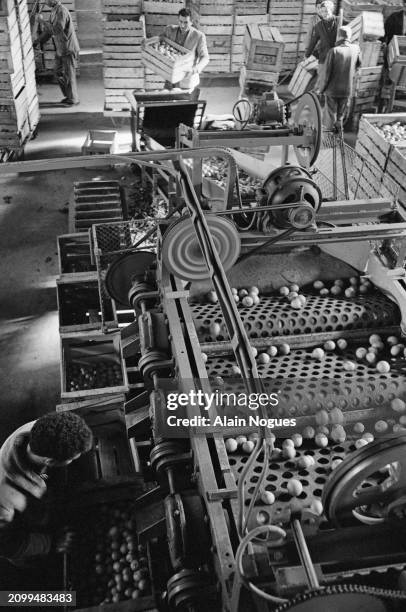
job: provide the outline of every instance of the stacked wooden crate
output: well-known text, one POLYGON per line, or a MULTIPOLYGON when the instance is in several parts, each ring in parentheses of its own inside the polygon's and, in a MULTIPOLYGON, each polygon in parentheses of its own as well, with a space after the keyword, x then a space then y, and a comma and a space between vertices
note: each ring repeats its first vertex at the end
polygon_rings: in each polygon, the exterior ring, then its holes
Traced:
POLYGON ((247 24, 268 24, 267 3, 261 0, 257 2, 240 2, 236 0, 226 0, 220 3, 213 0, 187 0, 187 6, 191 11, 193 24, 206 34, 208 49, 210 56, 210 63, 206 69, 206 73, 238 74, 243 63, 245 28, 247 24))
MULTIPOLYGON (((55 57, 55 47, 52 38, 51 38, 39 48, 35 50, 35 63, 37 76, 52 74, 54 69, 55 57)), ((29 11, 33 38, 36 38, 38 33, 36 19, 35 17, 40 9, 40 14, 45 21, 48 21, 51 13, 52 9, 43 2, 38 3, 34 0, 28 0, 28 9, 29 11)), ((77 18, 75 8, 75 0, 63 0, 63 5, 69 10, 76 33, 77 31, 77 18)))
POLYGON ((105 98, 105 112, 128 110, 130 106, 125 94, 126 91, 131 92, 144 87, 144 70, 141 60, 141 44, 145 34, 144 18, 140 15, 141 3, 128 0, 104 0, 103 7, 103 67, 105 98))
POLYGON ((0 150, 19 150, 31 135, 37 126, 39 120, 38 101, 35 83, 32 44, 26 0, 1 0, 0 5, 0 150))
POLYGON ((352 42, 359 44, 362 56, 362 67, 355 76, 353 97, 352 104, 352 113, 358 115, 362 112, 373 109, 377 95, 380 89, 381 78, 382 74, 382 65, 378 65, 382 44, 379 39, 384 35, 384 20, 381 12, 377 12, 363 11, 349 23, 352 31, 352 42))
POLYGON ((277 84, 279 77, 279 73, 282 67, 284 42, 282 37, 277 29, 267 24, 251 24, 246 25, 244 44, 244 63, 241 69, 240 74, 241 96, 245 95, 245 90, 252 84, 264 84, 270 89, 277 84))
POLYGON ((391 41, 388 48, 388 63, 390 70, 390 78, 396 86, 402 88, 406 87, 406 36, 394 36, 391 41))
POLYGON ((315 4, 314 0, 270 0, 269 5, 269 15, 270 23, 279 30, 284 40, 285 45, 284 50, 283 69, 289 71, 294 71, 298 63, 303 57, 312 23, 315 12, 315 4))
POLYGON ((147 38, 153 37, 161 34, 167 25, 178 25, 178 11, 185 7, 185 2, 171 1, 143 0, 142 7, 142 11, 145 17, 145 25, 147 38))
POLYGON ((374 11, 383 13, 385 17, 395 11, 399 10, 403 5, 402 0, 371 0, 367 2, 364 0, 341 0, 341 7, 343 10, 343 16, 345 21, 350 21, 359 15, 362 11, 374 11))

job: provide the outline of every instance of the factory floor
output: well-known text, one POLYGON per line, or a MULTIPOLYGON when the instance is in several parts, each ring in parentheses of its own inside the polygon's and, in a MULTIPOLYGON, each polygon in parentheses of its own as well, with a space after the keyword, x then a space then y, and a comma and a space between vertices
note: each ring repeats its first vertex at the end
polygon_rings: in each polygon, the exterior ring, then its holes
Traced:
MULTIPOLYGON (((101 171, 80 169, 49 173, 15 175, 8 177, 0 177, 0 259, 1 263, 0 292, 0 444, 16 427, 45 413, 54 410, 60 394, 60 353, 55 282, 58 272, 56 237, 68 232, 68 204, 74 181, 85 180, 98 176, 120 179, 120 171, 113 168, 101 171)), ((36 138, 26 145, 24 159, 28 160, 80 155, 82 145, 89 129, 117 129, 120 152, 130 151, 129 117, 103 117, 104 93, 101 78, 79 78, 80 106, 68 109, 59 104, 61 94, 58 87, 50 82, 39 87, 41 117, 36 138)), ((229 112, 238 95, 238 84, 229 79, 223 88, 217 86, 205 89, 202 97, 208 101, 208 113, 221 114, 229 112)))
MULTIPOLYGON (((120 178, 119 170, 113 168, 103 171, 80 169, 49 173, 14 175, 0 179, 1 188, 0 205, 0 297, 0 443, 19 425, 55 408, 60 392, 60 354, 55 283, 58 272, 56 237, 68 232, 68 203, 74 181, 87 180, 97 175, 112 178, 120 178)), ((118 131, 120 151, 130 151, 129 117, 103 117, 103 85, 101 79, 82 76, 79 80, 80 106, 67 109, 58 104, 61 94, 58 87, 51 83, 40 85, 39 92, 41 115, 37 137, 26 145, 25 160, 80 155, 82 145, 89 129, 114 129, 118 131)), ((215 82, 202 89, 201 98, 207 100, 207 114, 229 114, 240 92, 236 80, 228 79, 222 83, 215 82)), ((273 151, 270 161, 279 166, 280 151, 273 151)))

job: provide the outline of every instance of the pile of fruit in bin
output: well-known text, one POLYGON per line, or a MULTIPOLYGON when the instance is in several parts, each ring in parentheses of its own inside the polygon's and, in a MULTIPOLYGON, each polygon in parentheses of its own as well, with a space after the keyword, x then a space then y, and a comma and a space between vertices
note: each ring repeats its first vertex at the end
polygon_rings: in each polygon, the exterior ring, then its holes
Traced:
POLYGON ((73 528, 75 533, 75 544, 71 554, 71 576, 72 586, 77 592, 77 603, 80 607, 120 602, 127 600, 135 600, 151 594, 148 560, 145 548, 138 544, 133 516, 133 506, 129 501, 114 503, 114 505, 104 504, 88 509, 83 515, 76 516, 77 526, 73 528))
POLYGON ((122 372, 120 364, 110 361, 101 361, 88 364, 70 363, 67 372, 67 391, 73 391, 117 386, 123 384, 122 372))
POLYGON ((376 125, 374 126, 378 131, 385 139, 385 140, 391 144, 397 144, 402 141, 405 147, 406 145, 406 124, 399 121, 397 122, 389 124, 376 125))
MULTIPOLYGON (((222 187, 225 188, 226 184, 228 168, 228 163, 222 159, 216 158, 209 158, 204 161, 203 168, 203 175, 208 178, 212 179, 222 187)), ((255 193, 257 189, 262 187, 262 181, 249 175, 239 168, 239 185, 242 199, 248 199, 255 200, 255 193)))

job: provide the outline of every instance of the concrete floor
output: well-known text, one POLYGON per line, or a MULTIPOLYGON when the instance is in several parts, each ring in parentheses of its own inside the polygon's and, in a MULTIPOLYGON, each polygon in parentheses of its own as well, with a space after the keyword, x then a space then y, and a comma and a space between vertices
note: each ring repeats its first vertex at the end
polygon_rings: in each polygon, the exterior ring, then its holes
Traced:
MULTIPOLYGON (((68 232, 68 203, 74 180, 88 180, 96 175, 120 179, 118 170, 110 169, 103 173, 82 169, 0 178, 1 189, 0 204, 0 258, 2 272, 0 278, 0 444, 11 431, 21 424, 55 408, 60 393, 60 354, 55 281, 58 274, 56 244, 56 236, 68 232)), ((80 106, 67 109, 58 104, 61 98, 59 88, 53 84, 42 85, 39 89, 41 116, 37 137, 26 145, 25 160, 74 155, 79 155, 88 129, 116 129, 119 134, 120 152, 130 151, 129 117, 111 118, 103 116, 103 85, 100 78, 84 78, 79 78, 80 106)), ((216 82, 202 88, 201 98, 207 100, 207 114, 229 114, 240 91, 237 82, 228 78, 223 84, 216 82)), ((279 152, 273 150, 270 162, 279 166, 279 152)))
MULTIPOLYGON (((74 181, 91 179, 94 175, 120 179, 119 170, 110 169, 102 172, 81 169, 53 173, 27 174, 0 179, 0 259, 1 263, 0 288, 0 443, 19 425, 55 408, 60 392, 60 354, 55 281, 58 275, 56 236, 68 232, 68 202, 74 181)), ((80 106, 68 109, 58 104, 62 96, 57 85, 44 83, 39 89, 41 116, 37 137, 28 143, 25 149, 25 160, 74 155, 79 155, 88 129, 116 129, 119 133, 120 152, 129 151, 131 142, 128 118, 111 118, 103 116, 104 92, 101 79, 79 78, 80 106)), ((208 101, 207 111, 211 114, 222 114, 230 111, 238 93, 238 85, 228 80, 225 87, 205 88, 202 97, 208 101)))

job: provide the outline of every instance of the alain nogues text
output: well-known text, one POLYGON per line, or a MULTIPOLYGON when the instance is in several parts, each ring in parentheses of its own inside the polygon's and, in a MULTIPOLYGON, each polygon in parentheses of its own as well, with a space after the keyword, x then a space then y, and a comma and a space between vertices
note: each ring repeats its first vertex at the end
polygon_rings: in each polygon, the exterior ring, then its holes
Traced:
POLYGON ((226 427, 243 426, 275 428, 280 427, 296 427, 296 418, 266 418, 254 413, 260 409, 267 408, 271 409, 277 407, 279 403, 278 393, 227 393, 216 390, 210 393, 199 390, 191 390, 183 393, 168 393, 166 400, 167 411, 176 411, 181 409, 182 415, 176 414, 167 415, 167 425, 171 427, 226 427))

